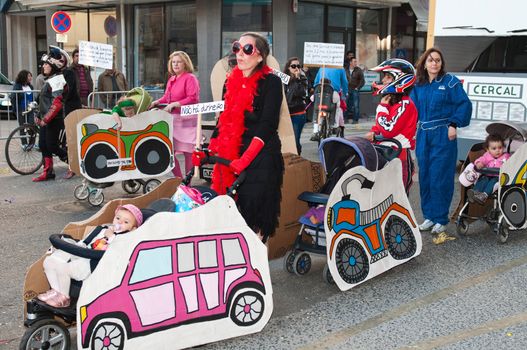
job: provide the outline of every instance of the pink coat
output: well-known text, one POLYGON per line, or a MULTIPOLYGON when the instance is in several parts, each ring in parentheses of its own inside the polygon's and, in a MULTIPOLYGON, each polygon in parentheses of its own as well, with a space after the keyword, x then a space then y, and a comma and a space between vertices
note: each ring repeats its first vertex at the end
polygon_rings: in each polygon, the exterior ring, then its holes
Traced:
POLYGON ((510 158, 510 154, 508 153, 503 153, 500 157, 496 158, 495 158, 488 152, 487 151, 484 155, 475 160, 474 164, 478 166, 483 165, 480 167, 493 168, 501 168, 501 167, 506 160, 510 158))
MULTIPOLYGON (((198 80, 193 74, 185 72, 178 77, 174 76, 169 78, 164 95, 159 99, 159 103, 164 104, 168 104, 174 102, 178 102, 182 105, 187 105, 194 104, 199 102, 200 89, 198 80)), ((173 114, 173 127, 174 151, 179 152, 185 152, 189 153, 194 151, 196 140, 197 115, 182 117, 180 115, 180 108, 174 108, 171 113, 173 114)))

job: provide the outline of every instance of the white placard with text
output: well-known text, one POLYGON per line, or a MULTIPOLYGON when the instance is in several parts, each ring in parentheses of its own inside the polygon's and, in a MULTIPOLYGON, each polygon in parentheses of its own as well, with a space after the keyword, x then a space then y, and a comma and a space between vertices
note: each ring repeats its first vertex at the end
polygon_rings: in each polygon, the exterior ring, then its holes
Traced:
POLYGON ((313 66, 319 66, 342 67, 344 60, 345 45, 343 44, 324 43, 316 42, 304 42, 304 65, 313 66))
POLYGON ((181 110, 180 115, 185 116, 195 115, 201 113, 201 114, 210 113, 220 112, 224 110, 224 101, 215 101, 213 102, 205 103, 201 103, 197 104, 181 106, 181 110))
POLYGON ((79 41, 79 64, 95 67, 107 69, 113 69, 113 46, 111 45, 96 42, 84 41, 79 41))

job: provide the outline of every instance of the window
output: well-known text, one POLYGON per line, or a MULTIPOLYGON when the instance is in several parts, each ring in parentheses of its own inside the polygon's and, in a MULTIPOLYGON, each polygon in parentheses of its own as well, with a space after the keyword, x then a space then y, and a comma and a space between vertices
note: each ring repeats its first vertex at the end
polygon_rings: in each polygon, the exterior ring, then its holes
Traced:
POLYGON ((133 272, 129 282, 129 284, 133 284, 162 276, 172 274, 172 246, 165 246, 151 249, 146 249, 142 250, 138 253, 133 272))
POLYGON ((174 51, 179 50, 187 52, 197 70, 197 41, 196 10, 195 1, 180 3, 170 3, 155 5, 139 5, 135 7, 134 44, 134 58, 135 62, 134 69, 135 86, 143 85, 147 88, 163 88, 168 78, 167 66, 169 54, 174 51))
POLYGON ((501 37, 496 39, 479 57, 473 71, 478 72, 527 72, 527 36, 517 36, 513 37, 501 37))
POLYGON ((218 267, 217 259, 216 240, 210 241, 203 241, 198 243, 199 265, 200 268, 211 268, 218 267))
POLYGON ((296 46, 297 56, 303 60, 304 42, 324 42, 324 5, 300 2, 298 12, 296 16, 296 25, 297 29, 296 42, 296 46))
POLYGON ((375 10, 357 9, 357 16, 356 41, 356 54, 360 65, 364 65, 367 68, 375 67, 381 59, 379 47, 380 41, 379 35, 380 31, 379 18, 379 11, 375 10))
POLYGON ((177 254, 178 268, 178 272, 187 272, 195 270, 194 253, 194 243, 190 242, 188 243, 183 243, 177 244, 177 254))
POLYGON ((222 241, 224 261, 225 266, 229 266, 236 265, 245 264, 245 260, 242 249, 240 243, 238 239, 226 239, 222 241))
POLYGON ((222 56, 226 56, 230 53, 232 41, 239 39, 240 35, 248 31, 258 32, 267 38, 272 48, 272 0, 224 0, 222 10, 222 56))

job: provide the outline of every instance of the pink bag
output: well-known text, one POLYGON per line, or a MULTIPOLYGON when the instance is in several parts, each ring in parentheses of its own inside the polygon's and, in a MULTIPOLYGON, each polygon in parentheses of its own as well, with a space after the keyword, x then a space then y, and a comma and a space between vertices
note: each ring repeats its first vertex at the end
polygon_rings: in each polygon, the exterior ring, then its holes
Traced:
POLYGON ((194 188, 184 185, 180 185, 175 193, 172 197, 172 199, 176 205, 175 206, 175 212, 182 212, 186 211, 191 210, 205 203, 202 197, 201 192, 194 188))

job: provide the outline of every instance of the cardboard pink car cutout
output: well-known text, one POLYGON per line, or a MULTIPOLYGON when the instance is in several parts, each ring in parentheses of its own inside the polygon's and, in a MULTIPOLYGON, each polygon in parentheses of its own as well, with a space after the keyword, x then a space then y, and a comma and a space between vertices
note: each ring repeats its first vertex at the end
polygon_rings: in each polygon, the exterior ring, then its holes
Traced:
POLYGON ((77 307, 78 348, 97 349, 148 348, 170 344, 170 348, 182 348, 258 331, 265 326, 272 312, 272 291, 265 248, 241 218, 232 199, 226 196, 219 196, 203 206, 184 213, 159 213, 147 221, 143 226, 115 241, 101 260, 98 267, 82 288, 77 307), (100 267, 107 260, 119 259, 126 266, 107 272, 113 275, 120 274, 121 278, 109 289, 93 284, 92 279, 97 280, 105 274, 100 267), (220 208, 223 219, 214 222, 215 232, 198 233, 200 225, 188 225, 204 215, 209 216, 220 208), (116 246, 133 239, 138 242, 126 253, 116 246), (138 236, 148 236, 145 230, 151 231, 152 240, 137 240, 138 236), (85 298, 86 294, 92 294, 96 290, 100 290, 95 297, 85 298), (186 227, 191 229, 188 234, 179 234, 186 227), (173 238, 166 238, 164 234, 172 232, 173 238), (217 332, 210 332, 212 322, 217 332), (228 228, 224 228, 231 218, 228 228))

